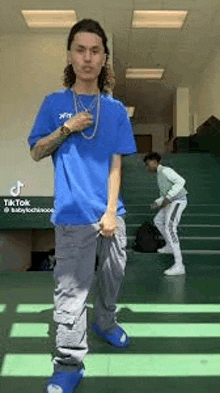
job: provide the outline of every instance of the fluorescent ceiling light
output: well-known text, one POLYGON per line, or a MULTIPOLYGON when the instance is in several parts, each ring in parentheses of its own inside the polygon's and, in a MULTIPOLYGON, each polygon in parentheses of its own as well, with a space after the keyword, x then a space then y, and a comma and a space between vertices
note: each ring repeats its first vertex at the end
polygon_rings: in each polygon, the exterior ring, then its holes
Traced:
POLYGON ((131 106, 132 107, 126 107, 127 112, 129 117, 133 117, 134 115, 135 107, 131 106))
POLYGON ((145 11, 137 10, 133 12, 132 27, 139 28, 177 28, 181 28, 186 18, 188 11, 181 11, 159 10, 155 10, 145 11))
POLYGON ((135 79, 161 79, 164 73, 164 69, 138 69, 128 68, 126 71, 126 78, 135 79))
POLYGON ((49 28, 60 27, 69 28, 73 26, 76 22, 76 14, 74 10, 22 10, 22 13, 28 26, 32 28, 49 28))

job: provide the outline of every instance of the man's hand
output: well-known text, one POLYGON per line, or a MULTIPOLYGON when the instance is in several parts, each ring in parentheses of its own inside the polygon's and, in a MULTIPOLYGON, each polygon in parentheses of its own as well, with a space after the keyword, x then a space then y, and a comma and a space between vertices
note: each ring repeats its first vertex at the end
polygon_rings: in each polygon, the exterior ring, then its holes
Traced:
POLYGON ((103 216, 100 221, 100 234, 104 237, 110 237, 114 236, 117 225, 115 214, 113 214, 106 212, 103 216))
POLYGON ((81 112, 74 116, 66 122, 65 121, 65 125, 71 130, 71 133, 78 132, 82 131, 87 128, 93 124, 93 120, 92 115, 87 112, 81 112))
POLYGON ((165 198, 161 206, 162 208, 166 208, 170 203, 170 200, 166 198, 165 198))
POLYGON ((159 206, 158 207, 157 203, 154 202, 151 206, 151 209, 157 209, 159 206))

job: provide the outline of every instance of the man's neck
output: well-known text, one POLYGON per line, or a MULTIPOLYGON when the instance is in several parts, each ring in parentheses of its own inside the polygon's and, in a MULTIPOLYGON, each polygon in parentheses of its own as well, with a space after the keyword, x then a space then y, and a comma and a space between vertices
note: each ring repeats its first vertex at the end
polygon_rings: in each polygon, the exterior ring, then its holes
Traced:
POLYGON ((76 94, 88 94, 86 95, 98 94, 99 90, 97 83, 97 81, 89 82, 91 81, 85 82, 87 81, 76 81, 73 87, 74 90, 76 94))

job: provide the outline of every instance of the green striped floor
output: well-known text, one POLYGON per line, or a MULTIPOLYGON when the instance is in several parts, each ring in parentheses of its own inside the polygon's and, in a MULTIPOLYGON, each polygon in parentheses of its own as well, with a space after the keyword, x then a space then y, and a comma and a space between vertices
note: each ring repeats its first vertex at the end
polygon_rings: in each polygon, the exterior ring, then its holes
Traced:
MULTIPOLYGON (((164 277, 155 266, 155 262, 139 260, 137 255, 136 261, 130 261, 121 289, 117 306, 118 310, 118 321, 132 338, 132 344, 127 350, 118 350, 113 348, 102 339, 96 336, 88 329, 89 354, 85 358, 85 378, 77 389, 78 393, 113 392, 160 392, 217 392, 220 384, 220 307, 219 303, 220 295, 219 284, 220 270, 208 268, 191 271, 188 277, 164 277)), ((33 272, 24 273, 3 273, 0 285, 0 319, 1 327, 0 346, 1 350, 0 359, 0 392, 43 392, 44 381, 52 374, 51 356, 55 340, 55 328, 52 321, 53 303, 53 278, 51 273, 33 272)), ((88 326, 93 320, 93 293, 91 293, 88 303, 88 326)))
MULTIPOLYGON (((124 180, 123 193, 127 206, 128 261, 125 275, 118 298, 118 321, 132 337, 132 345, 126 350, 116 350, 88 329, 89 354, 85 357, 86 375, 76 392, 80 393, 202 393, 217 393, 220 389, 220 253, 220 161, 210 154, 183 154, 164 155, 165 164, 170 165, 186 178, 189 195, 189 204, 183 215, 179 228, 179 233, 187 274, 183 276, 169 277, 163 275, 163 270, 173 263, 171 255, 133 253, 130 247, 133 240, 135 231, 142 222, 154 218, 149 206, 157 196, 156 178, 147 175, 140 156, 124 158, 124 180)), ((52 321, 53 305, 53 278, 51 272, 27 272, 25 273, 2 273, 0 284, 0 391, 14 393, 28 392, 35 393, 43 392, 44 382, 53 370, 51 361, 55 340, 55 327, 52 321)), ((88 327, 93 321, 93 292, 88 298, 88 327)))

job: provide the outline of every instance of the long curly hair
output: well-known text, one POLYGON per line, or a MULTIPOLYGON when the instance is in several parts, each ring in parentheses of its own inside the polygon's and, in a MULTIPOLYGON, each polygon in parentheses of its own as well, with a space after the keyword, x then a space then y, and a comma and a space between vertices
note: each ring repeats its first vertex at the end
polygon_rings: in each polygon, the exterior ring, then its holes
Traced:
MULTIPOLYGON (((106 35, 104 31, 97 21, 89 19, 84 19, 74 25, 70 31, 67 43, 67 48, 68 52, 71 48, 71 45, 73 41, 76 34, 80 32, 87 32, 94 33, 101 37, 103 43, 104 49, 106 56, 106 63, 102 68, 98 78, 98 86, 101 92, 109 92, 110 89, 109 70, 110 65, 108 63, 109 54, 109 50, 107 44, 107 39, 106 35)), ((65 87, 70 89, 74 84, 76 80, 76 75, 71 64, 68 64, 64 70, 64 79, 63 77, 65 87)))

